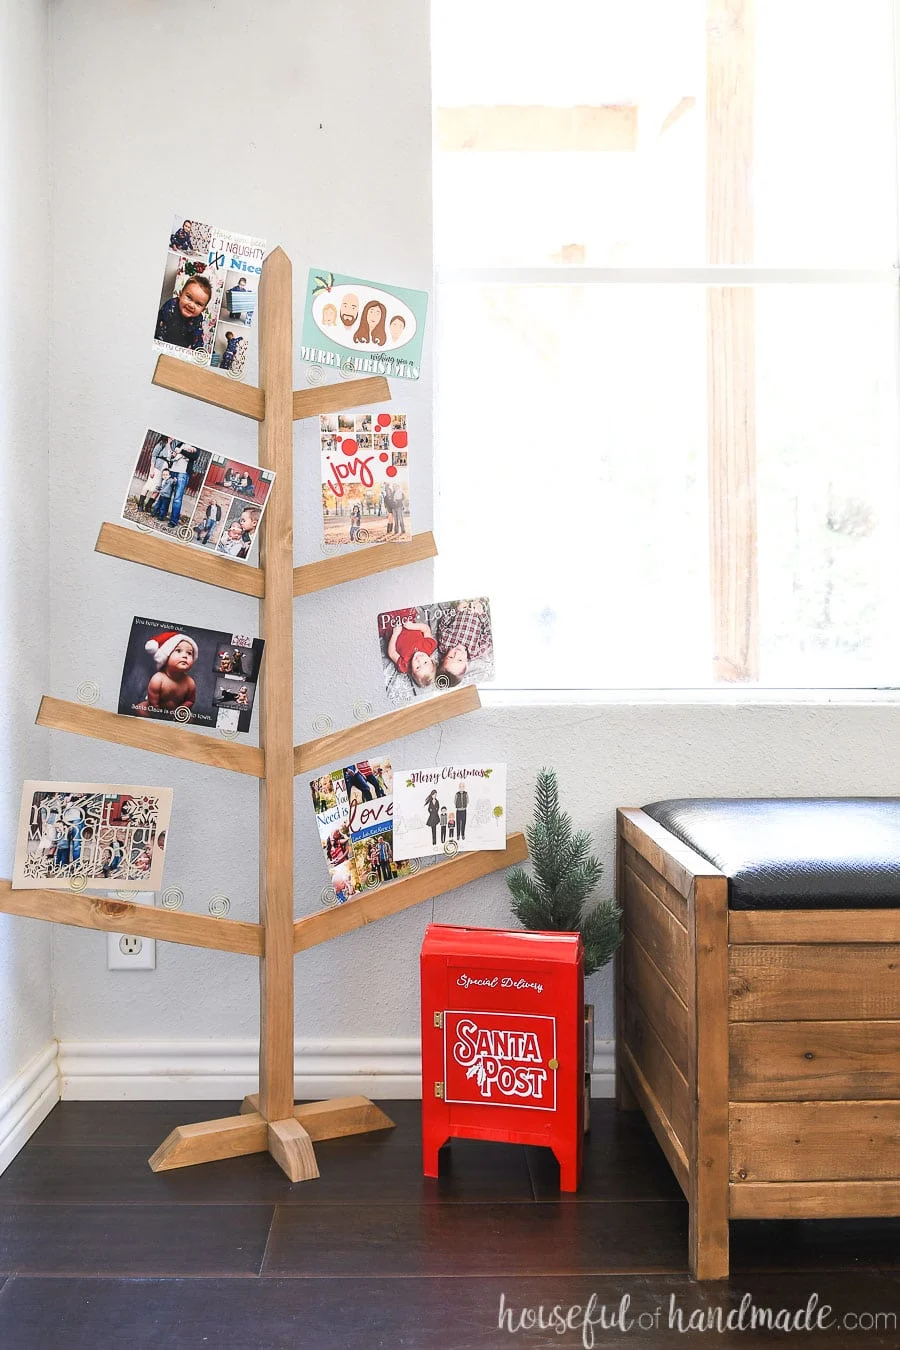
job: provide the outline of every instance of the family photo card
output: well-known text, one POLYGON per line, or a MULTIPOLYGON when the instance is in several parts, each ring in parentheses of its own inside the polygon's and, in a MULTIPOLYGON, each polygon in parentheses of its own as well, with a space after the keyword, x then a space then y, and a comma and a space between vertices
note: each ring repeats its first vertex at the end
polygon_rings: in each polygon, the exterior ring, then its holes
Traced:
POLYGON ((394 855, 397 860, 485 850, 498 850, 506 847, 506 764, 479 764, 438 766, 421 769, 397 769, 394 780, 394 855))
POLYGON ((244 375, 255 316, 259 278, 266 246, 263 240, 235 234, 204 223, 176 216, 172 219, 154 335, 154 346, 167 354, 217 369, 237 379, 244 375))
POLYGON ((319 833, 337 903, 342 903, 374 885, 408 874, 410 867, 395 863, 393 845, 393 775, 389 759, 359 761, 316 778, 310 784, 319 833))
POLYGON ((128 641, 117 708, 120 714, 208 727, 230 733, 248 733, 265 642, 260 638, 140 617, 134 617, 128 641))
POLYGON ((312 268, 308 274, 300 354, 300 360, 338 369, 345 373, 371 374, 415 380, 419 378, 428 300, 428 292, 403 288, 312 268))
POLYGON ((404 703, 418 696, 426 696, 462 685, 488 682, 494 678, 493 636, 488 598, 479 598, 430 603, 379 613, 377 622, 386 691, 392 701, 404 703))
POLYGON ((405 413, 368 413, 358 414, 320 414, 320 435, 324 537, 326 545, 408 542, 412 537, 409 490, 407 417, 405 413))
POLYGON ((146 434, 131 479, 122 512, 122 519, 180 542, 242 561, 248 560, 275 478, 274 472, 232 460, 151 429, 146 434))
POLYGON ((165 847, 172 802, 172 788, 31 780, 24 782, 12 882, 12 889, 99 889, 149 891, 161 888, 165 847))

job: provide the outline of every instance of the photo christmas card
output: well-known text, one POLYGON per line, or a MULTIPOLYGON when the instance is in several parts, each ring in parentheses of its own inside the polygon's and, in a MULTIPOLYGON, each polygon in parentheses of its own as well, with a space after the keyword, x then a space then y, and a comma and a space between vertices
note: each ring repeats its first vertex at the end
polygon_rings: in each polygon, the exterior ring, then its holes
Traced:
POLYGON ((265 641, 249 636, 140 617, 134 617, 127 646, 118 705, 119 714, 207 727, 230 733, 246 733, 249 729, 265 641))
POLYGON ((265 241, 237 234, 204 223, 176 217, 172 221, 154 336, 155 347, 165 353, 222 371, 235 378, 243 378, 255 319, 258 285, 265 249, 265 241))
POLYGON ((66 782, 26 781, 23 790, 12 882, 12 889, 97 889, 151 891, 161 888, 165 847, 172 802, 171 788, 66 782))
POLYGON ((320 840, 324 851, 336 900, 341 903, 382 882, 388 882, 409 873, 409 867, 394 862, 393 841, 393 776, 389 759, 359 761, 316 778, 310 783, 320 840))
POLYGON ((404 703, 415 697, 445 691, 459 685, 488 682, 494 678, 493 640, 489 600, 481 598, 436 602, 380 613, 377 621, 386 690, 393 702, 404 703))
POLYGON ((301 360, 340 370, 344 374, 375 374, 394 378, 419 379, 428 292, 397 287, 313 268, 308 274, 300 354, 301 360))
POLYGON ((408 542, 412 536, 410 514, 407 417, 405 413, 370 412, 359 414, 326 414, 320 416, 320 434, 324 536, 326 545, 408 542))
POLYGON ((506 764, 479 764, 437 766, 427 768, 397 770, 394 777, 394 855, 397 860, 465 852, 506 848, 506 764))
POLYGON ((133 472, 121 517, 145 530, 157 531, 174 540, 246 562, 252 548, 276 476, 273 472, 218 455, 151 429, 147 432, 133 472))

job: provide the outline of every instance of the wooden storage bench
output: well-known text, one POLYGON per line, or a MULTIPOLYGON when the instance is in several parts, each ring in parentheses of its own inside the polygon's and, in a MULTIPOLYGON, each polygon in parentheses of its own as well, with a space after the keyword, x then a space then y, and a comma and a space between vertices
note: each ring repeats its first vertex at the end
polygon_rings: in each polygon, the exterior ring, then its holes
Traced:
POLYGON ((690 1203, 690 1268, 697 1279, 718 1279, 728 1275, 728 1219, 900 1216, 900 799, 694 800, 662 802, 617 812, 617 891, 626 929, 617 969, 617 1098, 621 1109, 643 1109, 690 1203))

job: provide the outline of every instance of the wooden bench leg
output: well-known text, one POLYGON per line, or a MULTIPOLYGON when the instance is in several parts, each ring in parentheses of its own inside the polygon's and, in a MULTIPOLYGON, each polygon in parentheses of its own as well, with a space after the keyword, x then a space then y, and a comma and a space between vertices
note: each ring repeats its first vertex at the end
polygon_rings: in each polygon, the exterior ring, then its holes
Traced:
POLYGON ((622 1048, 625 1042, 624 1033, 624 949, 620 946, 615 957, 615 994, 616 1016, 615 1073, 615 1098, 618 1110, 633 1112, 641 1109, 640 1104, 627 1079, 623 1063, 622 1048))
POLYGON ((697 1085, 689 1181, 689 1246, 691 1274, 698 1280, 725 1279, 729 1273, 729 1114, 728 933, 727 880, 696 876, 692 888, 693 927, 690 936, 695 977, 693 1031, 689 1053, 691 1062, 689 1078, 697 1085))
POLYGON ((727 1279, 729 1275, 729 1235, 727 1209, 728 1191, 720 1200, 708 1196, 705 1200, 696 1195, 692 1197, 689 1208, 689 1257, 691 1274, 695 1280, 708 1281, 727 1279))

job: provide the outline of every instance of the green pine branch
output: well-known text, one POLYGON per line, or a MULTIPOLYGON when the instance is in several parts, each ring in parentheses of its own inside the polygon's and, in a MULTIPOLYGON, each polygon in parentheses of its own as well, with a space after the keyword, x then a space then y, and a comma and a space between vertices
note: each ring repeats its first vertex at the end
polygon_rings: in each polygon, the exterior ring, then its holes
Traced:
POLYGON ((550 769, 541 769, 536 780, 534 818, 526 830, 533 876, 519 866, 507 874, 513 914, 526 930, 579 932, 584 940, 585 975, 589 975, 610 961, 621 940, 621 911, 612 899, 604 899, 586 911, 586 904, 602 877, 603 865, 591 852, 592 842, 589 831, 574 831, 571 817, 560 808, 556 772, 550 769))

